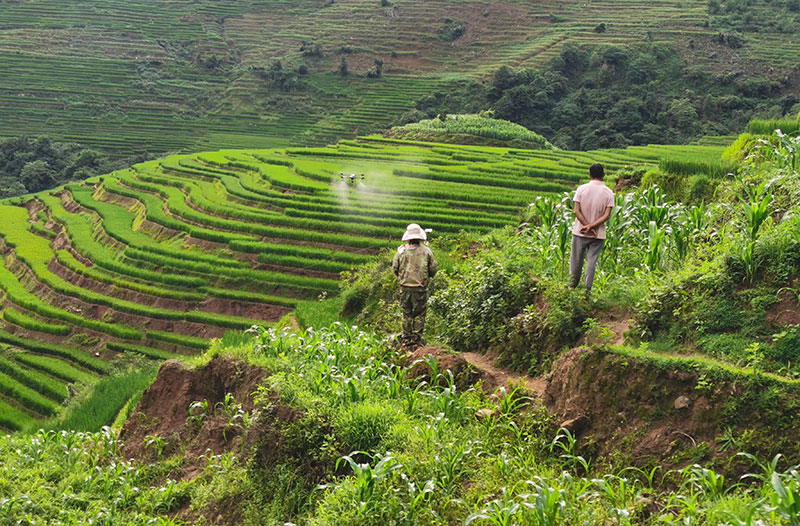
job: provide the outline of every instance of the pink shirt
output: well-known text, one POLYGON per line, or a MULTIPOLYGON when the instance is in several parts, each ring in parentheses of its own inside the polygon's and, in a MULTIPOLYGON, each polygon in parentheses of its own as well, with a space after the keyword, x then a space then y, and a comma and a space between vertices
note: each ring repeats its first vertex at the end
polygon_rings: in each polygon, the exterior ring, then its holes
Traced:
MULTIPOLYGON (((606 186, 604 182, 593 178, 590 182, 582 185, 577 189, 573 200, 580 203, 580 209, 582 214, 589 224, 593 223, 602 216, 609 207, 613 208, 614 204, 614 194, 612 190, 606 186)), ((594 237, 579 233, 582 225, 576 217, 574 222, 572 231, 574 235, 582 237, 594 237)), ((596 228, 597 235, 595 237, 598 239, 606 239, 606 224, 604 223, 596 228)))

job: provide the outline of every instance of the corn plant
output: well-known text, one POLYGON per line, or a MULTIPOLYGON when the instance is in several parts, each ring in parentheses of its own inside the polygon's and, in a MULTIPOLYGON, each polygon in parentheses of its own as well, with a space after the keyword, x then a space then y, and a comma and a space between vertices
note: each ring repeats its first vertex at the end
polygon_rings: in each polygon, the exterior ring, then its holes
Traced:
POLYGON ((157 457, 161 457, 166 446, 167 446, 167 442, 161 437, 157 435, 148 435, 144 437, 144 445, 143 443, 145 449, 152 449, 155 453, 157 457))
POLYGON ((660 270, 662 263, 663 253, 667 238, 667 234, 664 229, 660 229, 655 221, 650 221, 648 226, 647 251, 644 262, 648 269, 652 271, 660 270))
POLYGON ((495 396, 498 401, 497 407, 502 418, 509 419, 520 412, 520 411, 532 403, 533 398, 521 394, 522 388, 519 386, 515 386, 509 392, 503 385, 495 391, 495 396))
POLYGON ((684 484, 688 484, 692 491, 697 491, 710 498, 716 500, 723 497, 733 486, 726 488, 724 475, 716 473, 714 470, 695 464, 686 467, 682 472, 684 476, 684 484))
POLYGON ((800 168, 800 136, 795 132, 794 136, 786 134, 777 128, 774 133, 777 138, 777 143, 773 148, 771 158, 779 163, 781 167, 796 171, 800 168))
POLYGON ((518 523, 513 519, 517 514, 524 510, 522 503, 515 500, 508 492, 506 488, 502 488, 502 493, 500 497, 489 502, 480 510, 468 516, 463 525, 466 526, 478 520, 483 520, 486 524, 490 524, 494 526, 510 526, 518 523))
POLYGON ((430 502, 435 492, 434 479, 427 479, 424 483, 420 484, 410 481, 405 473, 401 473, 401 478, 406 485, 408 508, 406 514, 406 518, 413 521, 416 520, 418 515, 423 511, 434 513, 429 507, 430 502))
MULTIPOLYGON (((774 456, 770 461, 766 462, 747 452, 741 452, 736 454, 750 461, 761 470, 761 473, 748 473, 742 476, 742 480, 753 479, 765 482, 770 481, 774 473, 778 472, 778 465, 783 457, 783 455, 779 453, 774 456)), ((786 471, 791 471, 799 469, 800 465, 795 465, 788 468, 786 471)))
POLYGON ((555 437, 550 444, 549 450, 552 454, 561 451, 560 457, 565 467, 570 468, 581 467, 585 473, 589 473, 589 462, 583 457, 576 454, 577 450, 577 438, 568 430, 561 427, 555 437))
POLYGON ((771 477, 771 486, 774 491, 771 495, 769 511, 773 512, 780 517, 788 520, 791 526, 800 526, 800 473, 796 470, 792 470, 786 473, 781 474, 774 472, 771 477))
POLYGON ((374 457, 378 459, 377 463, 373 466, 368 462, 360 463, 354 460, 354 455, 361 455, 373 460, 373 457, 367 453, 362 451, 356 451, 344 456, 337 460, 335 467, 338 470, 343 461, 347 463, 352 470, 355 477, 355 483, 358 495, 359 503, 359 513, 363 513, 371 503, 375 488, 377 482, 387 478, 394 472, 402 468, 402 465, 393 458, 390 454, 378 455, 374 457))
POLYGON ((753 187, 746 185, 744 187, 746 195, 740 197, 742 209, 742 225, 746 232, 751 243, 755 241, 758 237, 759 231, 762 226, 771 222, 771 213, 770 204, 773 198, 769 181, 763 181, 757 187, 753 187))
POLYGON ((532 492, 528 494, 520 495, 520 497, 525 499, 524 506, 530 510, 540 526, 555 526, 559 523, 560 517, 566 509, 566 492, 563 488, 553 487, 543 477, 535 476, 534 480, 526 482, 532 487, 532 492))
POLYGON ((210 405, 209 400, 205 399, 201 401, 195 401, 191 403, 187 411, 188 414, 186 422, 195 427, 200 427, 205 419, 211 414, 210 405))
POLYGON ((442 489, 445 493, 450 494, 454 492, 458 482, 466 469, 465 462, 468 459, 478 457, 480 453, 471 442, 457 444, 453 443, 442 445, 441 450, 435 457, 436 464, 437 468, 435 482, 436 486, 442 489))
POLYGON ((594 498, 604 503, 609 507, 610 515, 620 524, 631 524, 631 516, 630 509, 637 493, 635 485, 625 478, 612 475, 607 475, 600 479, 592 479, 592 484, 596 490, 591 494, 594 498))
POLYGON ((251 418, 249 413, 243 410, 241 404, 237 402, 231 393, 227 393, 224 400, 215 404, 215 412, 221 412, 223 416, 227 419, 226 424, 222 433, 224 441, 227 441, 227 433, 231 428, 244 429, 249 427, 251 423, 251 418))

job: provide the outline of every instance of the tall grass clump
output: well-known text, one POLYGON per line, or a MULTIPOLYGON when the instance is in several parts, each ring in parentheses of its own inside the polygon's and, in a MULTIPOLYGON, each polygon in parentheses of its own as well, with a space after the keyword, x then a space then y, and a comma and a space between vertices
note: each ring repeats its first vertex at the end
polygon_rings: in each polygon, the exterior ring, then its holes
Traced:
POLYGON ((85 391, 67 407, 62 417, 46 424, 47 429, 64 430, 87 431, 93 432, 99 430, 104 426, 111 425, 119 412, 133 396, 147 388, 155 378, 158 367, 154 365, 147 365, 140 368, 119 371, 98 381, 85 391))
POLYGON ((721 178, 737 172, 737 164, 733 162, 724 160, 697 159, 678 157, 664 157, 659 160, 659 169, 667 173, 681 175, 687 175, 704 174, 713 178, 721 178))
POLYGON ((760 119, 754 119, 749 122, 747 130, 749 133, 759 135, 772 135, 775 131, 780 130, 784 133, 792 135, 800 132, 800 116, 796 119, 787 119, 789 118, 768 120, 760 119))

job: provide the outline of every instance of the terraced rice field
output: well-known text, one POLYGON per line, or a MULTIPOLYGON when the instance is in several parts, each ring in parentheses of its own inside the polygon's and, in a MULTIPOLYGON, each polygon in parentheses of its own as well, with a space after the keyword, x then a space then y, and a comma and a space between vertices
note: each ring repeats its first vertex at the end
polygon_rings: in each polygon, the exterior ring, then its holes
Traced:
POLYGON ((298 301, 336 292, 339 273, 366 261, 383 248, 395 246, 407 223, 417 221, 437 235, 464 230, 483 232, 517 222, 517 213, 538 195, 569 190, 585 179, 586 165, 600 160, 613 170, 630 163, 657 164, 661 156, 719 156, 721 146, 655 146, 591 152, 543 151, 401 142, 374 136, 326 147, 222 151, 172 156, 52 191, 0 202, 0 300, 0 428, 16 429, 59 412, 70 382, 93 382, 109 371, 108 360, 124 352, 156 359, 195 353, 227 330, 274 323, 292 310, 298 301), (343 181, 339 173, 358 174, 355 183, 343 181))
POLYGON ((483 2, 464 0, 408 0, 384 8, 378 0, 338 0, 332 4, 319 0, 269 0, 172 2, 105 0, 82 2, 27 0, 0 4, 0 136, 48 134, 52 139, 74 141, 121 157, 144 152, 180 152, 222 148, 261 148, 323 144, 384 130, 423 96, 459 80, 486 77, 503 65, 537 67, 556 57, 567 43, 595 45, 651 42, 672 45, 691 62, 711 71, 750 71, 756 63, 777 67, 796 67, 800 41, 764 28, 746 36, 744 47, 733 52, 710 42, 719 30, 707 26, 707 1, 649 2, 643 0, 571 1, 566 0, 483 2), (302 78, 306 89, 276 93, 250 67, 266 68, 279 59, 287 70, 306 64, 311 72, 302 78), (466 34, 452 43, 436 37, 448 19, 465 22, 466 34), (319 44, 322 57, 306 57, 300 49, 303 40, 319 44), (364 78, 376 58, 384 60, 383 79, 364 78), (351 76, 341 78, 336 72, 342 56, 348 60, 351 76), (204 66, 213 57, 226 64, 217 70, 204 66), (606 32, 594 32, 597 25, 605 24, 606 32))

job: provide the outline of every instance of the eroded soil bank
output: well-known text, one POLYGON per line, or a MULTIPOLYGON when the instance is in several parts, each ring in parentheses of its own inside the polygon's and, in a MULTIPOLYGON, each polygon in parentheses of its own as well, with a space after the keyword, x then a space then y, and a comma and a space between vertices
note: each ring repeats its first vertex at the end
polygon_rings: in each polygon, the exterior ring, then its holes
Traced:
MULTIPOLYGON (((736 463, 727 462, 739 451, 747 451, 767 459, 779 452, 794 460, 799 457, 800 421, 795 417, 800 406, 797 389, 765 376, 702 372, 692 367, 642 360, 596 349, 578 348, 563 354, 555 363, 543 394, 530 390, 528 395, 541 397, 556 423, 577 435, 580 454, 591 458, 612 460, 626 465, 676 468, 699 462, 713 464, 724 470, 738 471, 736 463)), ((204 366, 193 369, 176 360, 165 362, 152 386, 146 391, 121 432, 124 456, 143 460, 154 459, 156 454, 182 454, 179 476, 188 480, 203 470, 203 458, 230 452, 242 459, 250 458, 263 468, 279 464, 291 453, 285 446, 284 430, 304 415, 270 398, 269 403, 254 404, 261 383, 270 373, 256 366, 217 356, 204 366), (163 452, 157 453, 151 437, 161 437, 163 452), (247 413, 251 421, 245 426, 240 413, 247 413)), ((460 357, 427 346, 407 358, 414 374, 423 377, 431 373, 425 361, 427 354, 436 355, 439 370, 451 369, 460 390, 480 379, 483 386, 497 387, 497 370, 484 371, 460 357)))
POLYGON ((687 363, 681 366, 635 359, 596 349, 578 348, 563 354, 554 364, 543 401, 560 424, 575 433, 583 450, 591 454, 625 460, 633 465, 645 465, 656 462, 667 467, 681 467, 694 462, 716 460, 720 466, 739 451, 746 451, 768 459, 779 452, 793 459, 800 457, 800 419, 796 418, 800 404, 798 387, 761 375, 746 375, 723 371, 698 370, 687 363))

